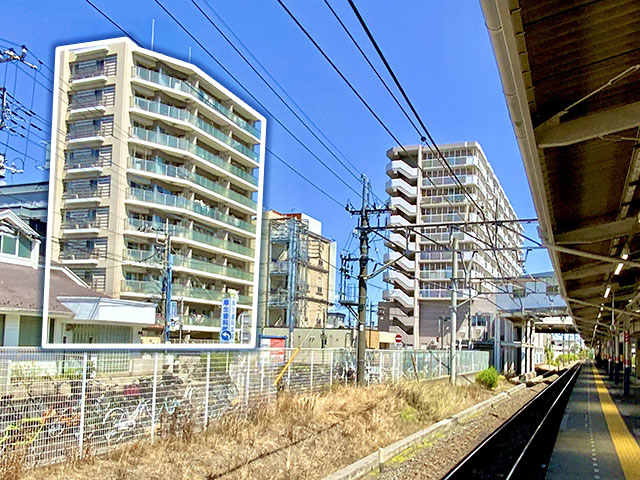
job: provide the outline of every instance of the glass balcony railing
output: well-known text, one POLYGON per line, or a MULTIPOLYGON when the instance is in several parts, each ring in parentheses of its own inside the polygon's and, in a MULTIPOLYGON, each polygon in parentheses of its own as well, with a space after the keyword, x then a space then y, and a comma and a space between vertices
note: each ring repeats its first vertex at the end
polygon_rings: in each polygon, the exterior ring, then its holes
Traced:
POLYGON ((135 76, 144 80, 189 94, 193 96, 223 115, 237 125, 253 135, 253 136, 260 139, 260 132, 258 129, 226 107, 216 99, 200 89, 198 89, 185 80, 181 80, 171 76, 150 70, 136 65, 134 72, 135 76))
POLYGON ((453 194, 451 195, 441 195, 427 196, 423 197, 422 202, 423 205, 433 204, 448 203, 459 203, 464 202, 468 199, 465 195, 461 194, 453 194))
POLYGON ((176 267, 183 267, 226 276, 249 281, 253 281, 253 274, 242 270, 216 264, 212 262, 209 262, 197 259, 188 259, 179 255, 173 255, 173 265, 176 267))
POLYGON ((167 206, 186 209, 190 211, 244 230, 255 234, 256 229, 255 225, 223 213, 216 209, 203 204, 198 203, 176 195, 168 194, 152 190, 145 190, 133 187, 129 187, 127 191, 127 197, 133 199, 145 202, 159 204, 167 206))
POLYGON ((162 293, 162 284, 161 280, 123 280, 121 290, 124 292, 128 292, 144 294, 151 295, 156 295, 160 296, 162 293))
POLYGON ((88 108, 101 107, 105 106, 104 101, 102 96, 95 96, 88 98, 74 98, 69 104, 68 109, 71 110, 81 109, 88 108))
MULTIPOLYGON (((226 241, 219 238, 211 234, 195 230, 188 229, 182 225, 169 225, 169 232, 174 236, 188 239, 251 257, 255 254, 252 248, 226 241)), ((136 219, 132 218, 125 219, 125 229, 133 229, 148 232, 164 232, 166 228, 165 224, 161 222, 155 222, 136 219)))
POLYGON ((192 314, 188 316, 186 316, 182 319, 183 325, 197 326, 214 327, 220 327, 221 323, 220 318, 212 315, 204 315, 192 314))
MULTIPOLYGON (((229 295, 225 292, 217 291, 199 287, 187 286, 178 284, 174 284, 172 287, 172 294, 176 296, 188 297, 201 299, 220 302, 229 295)), ((247 305, 251 305, 252 301, 251 297, 240 295, 238 297, 238 303, 247 305)))
POLYGON ((162 263, 162 255, 158 252, 150 251, 146 250, 130 249, 124 249, 123 259, 130 261, 149 264, 151 266, 160 266, 162 263))
POLYGON ((230 137, 222 132, 221 130, 185 109, 178 108, 167 104, 138 97, 132 97, 132 106, 154 113, 190 123, 217 139, 255 161, 259 161, 259 155, 248 147, 230 137))
POLYGON ((161 161, 160 157, 156 157, 153 161, 134 157, 129 159, 129 167, 136 169, 167 176, 177 178, 188 180, 198 185, 251 208, 256 211, 258 205, 255 201, 232 190, 224 187, 218 183, 201 175, 188 171, 187 169, 166 164, 161 161))
POLYGON ((223 169, 244 180, 254 185, 258 186, 258 179, 251 174, 227 162, 220 157, 185 139, 153 131, 138 127, 133 127, 132 132, 133 136, 142 140, 186 151, 218 167, 223 169))
POLYGON ((90 168, 105 167, 110 165, 110 160, 97 154, 76 154, 72 151, 65 154, 65 160, 64 169, 75 169, 90 168))

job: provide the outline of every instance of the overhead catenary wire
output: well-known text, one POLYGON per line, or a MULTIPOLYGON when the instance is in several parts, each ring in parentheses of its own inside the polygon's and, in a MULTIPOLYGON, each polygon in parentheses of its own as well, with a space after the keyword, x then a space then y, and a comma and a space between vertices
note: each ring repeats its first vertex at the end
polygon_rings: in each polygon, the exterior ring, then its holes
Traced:
POLYGON ((320 163, 335 177, 350 190, 357 195, 360 193, 348 183, 325 162, 319 157, 275 115, 234 75, 225 67, 223 63, 219 61, 203 43, 158 0, 154 0, 157 5, 194 41, 199 45, 202 49, 223 71, 263 109, 274 120, 299 144, 314 158, 320 163))

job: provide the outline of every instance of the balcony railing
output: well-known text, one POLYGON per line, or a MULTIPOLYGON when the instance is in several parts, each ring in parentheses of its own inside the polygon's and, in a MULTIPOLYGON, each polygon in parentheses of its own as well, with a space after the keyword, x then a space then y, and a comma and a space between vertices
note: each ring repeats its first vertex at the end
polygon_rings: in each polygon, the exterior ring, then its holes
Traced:
POLYGON ((130 261, 149 264, 149 266, 160 266, 162 262, 161 255, 157 252, 145 250, 131 249, 124 249, 123 255, 123 259, 130 261))
POLYGON ((227 162, 220 157, 185 139, 153 131, 138 127, 133 127, 132 132, 135 137, 148 142, 154 143, 189 152, 210 163, 229 172, 238 177, 254 185, 258 186, 258 179, 251 174, 227 162))
MULTIPOLYGON (((188 286, 177 284, 172 284, 172 295, 179 296, 188 297, 201 299, 220 302, 230 295, 227 293, 198 287, 188 286)), ((252 301, 251 297, 240 295, 238 297, 238 303, 247 305, 251 305, 252 301)))
POLYGON ((101 257, 100 251, 92 250, 87 251, 85 250, 80 250, 76 251, 72 250, 65 250, 60 253, 60 259, 65 260, 82 260, 97 259, 101 257))
MULTIPOLYGON (((182 225, 169 225, 169 232, 175 236, 195 241, 251 257, 255 254, 252 248, 237 244, 217 238, 213 235, 195 230, 189 229, 182 225)), ((164 232, 166 228, 165 224, 161 222, 155 222, 136 219, 132 218, 125 219, 125 228, 148 232, 164 232)))
POLYGON ((184 325, 196 326, 213 327, 220 327, 221 323, 220 318, 212 315, 205 315, 191 314, 193 315, 185 316, 182 320, 184 325))
POLYGON ((188 259, 179 255, 173 255, 173 265, 176 267, 183 267, 206 272, 249 281, 253 281, 253 274, 242 270, 213 263, 197 259, 188 259))
POLYGON ((94 155, 74 155, 73 152, 66 152, 65 159, 64 169, 75 169, 90 168, 105 167, 112 163, 108 159, 96 154, 94 155))
POLYGON ((244 230, 255 234, 256 229, 255 225, 236 218, 230 215, 224 214, 216 209, 187 199, 176 195, 167 194, 152 190, 145 190, 133 187, 129 187, 127 191, 127 198, 138 200, 145 202, 159 204, 167 206, 186 209, 190 211, 244 230))
POLYGON ((101 76, 105 76, 105 71, 104 66, 96 66, 91 68, 86 68, 76 71, 71 74, 71 80, 76 80, 95 77, 101 76))
POLYGON ((87 108, 100 107, 105 106, 104 101, 102 96, 95 96, 95 97, 76 99, 74 98, 69 104, 68 109, 70 110, 87 108))
POLYGON ((196 184, 230 199, 238 202, 255 210, 257 209, 257 203, 252 199, 244 196, 230 189, 224 187, 218 183, 203 176, 189 171, 185 168, 169 165, 159 162, 160 158, 158 157, 154 160, 148 160, 133 157, 129 161, 129 167, 136 169, 167 176, 177 178, 188 180, 196 184))
POLYGON ((174 77, 147 69, 136 65, 134 73, 137 77, 150 82, 190 94, 198 99, 213 109, 222 114, 234 123, 248 132, 252 134, 255 138, 260 138, 260 132, 258 129, 223 105, 219 101, 202 90, 194 87, 188 82, 184 80, 180 80, 174 77))
POLYGON ((95 229, 100 228, 102 223, 95 219, 91 220, 87 219, 88 220, 74 220, 66 219, 61 223, 61 228, 66 230, 85 229, 90 229, 88 228, 95 229))
POLYGON ((105 136, 108 134, 106 129, 100 126, 98 127, 76 128, 71 128, 68 132, 67 136, 67 140, 71 140, 85 138, 98 137, 105 136))
POLYGON ((122 292, 128 292, 137 293, 149 295, 156 295, 160 296, 162 293, 162 282, 159 280, 155 281, 149 280, 122 280, 122 292))
POLYGON ((101 191, 96 188, 94 189, 71 189, 63 192, 62 199, 71 199, 94 198, 102 198, 101 191))
POLYGON ((133 96, 132 99, 132 106, 154 113, 190 123, 217 139, 255 161, 259 161, 259 155, 255 152, 241 143, 233 139, 214 126, 185 109, 183 109, 159 102, 133 96))

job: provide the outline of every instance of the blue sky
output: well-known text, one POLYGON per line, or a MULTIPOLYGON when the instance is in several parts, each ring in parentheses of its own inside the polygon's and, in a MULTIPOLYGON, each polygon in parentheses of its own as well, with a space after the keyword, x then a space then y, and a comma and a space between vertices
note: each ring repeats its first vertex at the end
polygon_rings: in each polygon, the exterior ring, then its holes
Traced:
MULTIPOLYGON (((509 119, 494 58, 478 0, 401 1, 358 0, 357 5, 437 143, 471 140, 480 142, 520 218, 536 216, 518 147, 509 119)), ((386 150, 394 146, 393 141, 303 35, 275 0, 208 0, 221 17, 337 147, 361 171, 371 179, 373 191, 384 199, 386 150)), ((83 0, 26 0, 5 4, 0 37, 26 46, 51 68, 56 45, 121 36, 120 32, 83 0)), ((362 59, 322 1, 289 0, 285 2, 394 133, 405 144, 418 144, 415 132, 362 59)), ((191 60, 260 111, 264 112, 151 0, 128 1, 114 0, 93 0, 102 9, 146 47, 150 47, 152 18, 155 18, 155 50, 186 60, 191 46, 191 60)), ((357 191, 360 185, 302 126, 204 19, 189 0, 161 0, 226 67, 316 154, 357 191)), ((301 211, 322 221, 324 234, 338 241, 342 249, 356 223, 354 218, 296 176, 274 158, 266 157, 265 206, 284 212, 301 211)), ((327 192, 343 202, 358 200, 355 194, 335 178, 272 120, 268 126, 267 146, 327 192)), ((30 106, 33 89, 32 72, 15 71, 15 66, 0 65, 0 80, 23 103, 30 106)), ((47 179, 47 172, 37 168, 44 150, 31 143, 24 173, 7 179, 16 183, 47 179)), ((377 59, 345 0, 329 0, 372 59, 377 59)), ((51 93, 36 83, 33 111, 50 119, 51 93)), ((545 251, 532 251, 528 257, 527 270, 533 273, 551 268, 545 251)), ((51 73, 43 68, 35 78, 51 89, 51 73)), ((8 144, 24 152, 21 141, 13 136, 8 144)), ((536 225, 527 227, 527 233, 537 238, 536 225)), ((380 258, 385 251, 381 243, 376 244, 380 258)), ((9 162, 20 155, 8 151, 9 162)), ((373 288, 374 299, 379 298, 379 288, 373 288)), ((204 0, 197 1, 209 13, 204 0)), ((0 143, 6 143, 6 136, 0 134, 0 143)), ((380 278, 373 284, 383 285, 380 278)))

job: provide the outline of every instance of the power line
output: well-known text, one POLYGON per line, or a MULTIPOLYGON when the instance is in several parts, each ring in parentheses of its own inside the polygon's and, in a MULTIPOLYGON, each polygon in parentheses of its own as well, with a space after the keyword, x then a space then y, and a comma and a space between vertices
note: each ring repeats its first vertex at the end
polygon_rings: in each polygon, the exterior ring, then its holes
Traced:
POLYGON ((287 127, 261 102, 249 91, 247 87, 234 76, 203 44, 200 40, 199 40, 158 0, 154 0, 177 25, 208 54, 224 72, 228 75, 261 107, 288 133, 309 153, 328 170, 333 175, 351 191, 358 195, 359 193, 319 157, 287 127))
MULTIPOLYGON (((202 9, 196 2, 195 0, 190 0, 194 5, 207 20, 225 40, 253 71, 267 86, 272 92, 287 108, 323 146, 356 180, 360 180, 358 174, 360 174, 356 167, 351 164, 351 168, 343 162, 319 137, 295 111, 254 66, 238 48, 216 24, 212 20, 202 9), (357 172, 355 173, 351 169, 352 167, 357 172)), ((281 89, 283 89, 281 85, 279 85, 281 89)))

